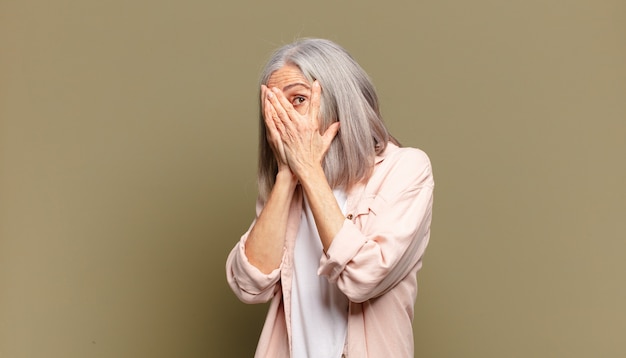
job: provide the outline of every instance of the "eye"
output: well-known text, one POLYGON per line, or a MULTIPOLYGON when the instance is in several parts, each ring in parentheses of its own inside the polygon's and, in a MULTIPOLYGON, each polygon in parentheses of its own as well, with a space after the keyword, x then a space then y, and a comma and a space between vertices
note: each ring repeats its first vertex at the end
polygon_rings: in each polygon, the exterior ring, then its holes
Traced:
POLYGON ((292 104, 295 108, 296 107, 300 105, 306 101, 306 98, 302 96, 295 96, 292 100, 292 104))

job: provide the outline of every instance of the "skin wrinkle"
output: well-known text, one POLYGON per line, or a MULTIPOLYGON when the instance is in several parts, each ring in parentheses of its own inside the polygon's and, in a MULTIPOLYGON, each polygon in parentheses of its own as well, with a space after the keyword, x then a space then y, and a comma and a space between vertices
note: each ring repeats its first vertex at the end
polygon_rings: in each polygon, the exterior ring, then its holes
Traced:
MULTIPOLYGON (((370 356, 413 357, 412 318, 404 307, 413 307, 417 290, 416 274, 421 267, 421 259, 429 238, 430 215, 432 208, 432 189, 403 191, 422 182, 432 183, 429 158, 420 149, 399 147, 389 135, 380 117, 375 90, 367 75, 340 46, 323 39, 303 40, 277 50, 264 69, 261 78, 261 96, 257 218, 228 257, 227 272, 230 286, 243 302, 256 303, 272 301, 256 353, 257 357, 289 357, 292 346, 291 332, 299 336, 300 321, 295 317, 296 330, 292 326, 292 305, 303 303, 292 295, 296 271, 294 262, 307 261, 313 269, 319 258, 316 274, 334 284, 349 299, 348 332, 343 352, 355 357, 370 356), (303 215, 316 227, 323 253, 317 247, 310 257, 294 250, 303 236, 298 230, 303 215), (343 191, 346 197, 344 215, 333 190, 343 191), (249 286, 263 287, 256 296, 244 290, 249 286), (338 136, 340 119, 343 132, 338 136), (241 287, 246 278, 251 284, 241 287), (318 66, 321 62, 329 66, 318 66)), ((303 341, 296 339, 295 348, 303 341)))
POLYGON ((334 237, 341 227, 344 219, 333 193, 322 168, 322 161, 329 147, 339 128, 339 122, 334 123, 322 135, 319 130, 320 123, 318 115, 320 106, 321 88, 317 81, 310 83, 297 66, 288 64, 277 70, 270 77, 266 86, 261 90, 268 95, 265 104, 274 108, 270 111, 274 126, 280 137, 286 160, 289 167, 300 183, 305 195, 309 201, 320 236, 324 250, 328 249, 334 237))
POLYGON ((338 130, 339 124, 331 125, 324 134, 320 134, 318 117, 321 89, 317 81, 310 85, 297 66, 287 65, 273 72, 266 86, 261 87, 264 118, 268 140, 278 163, 279 170, 269 198, 258 219, 253 226, 245 247, 245 252, 251 263, 264 273, 268 273, 279 267, 285 241, 288 208, 298 183, 309 202, 324 250, 328 249, 333 239, 341 228, 344 219, 322 168, 322 160, 338 130), (284 92, 279 88, 288 88, 284 92))

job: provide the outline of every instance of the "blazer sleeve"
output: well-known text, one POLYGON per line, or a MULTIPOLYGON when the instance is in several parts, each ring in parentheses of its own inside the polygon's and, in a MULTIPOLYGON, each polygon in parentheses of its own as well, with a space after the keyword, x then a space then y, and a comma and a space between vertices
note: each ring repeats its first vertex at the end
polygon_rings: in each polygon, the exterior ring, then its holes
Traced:
POLYGON ((370 181, 381 181, 374 194, 368 195, 359 202, 353 221, 346 219, 325 255, 321 257, 318 273, 328 277, 329 281, 336 282, 341 291, 353 302, 363 302, 386 293, 409 274, 421 265, 421 260, 429 240, 434 183, 430 161, 424 152, 415 149, 401 151, 398 157, 385 159, 387 166, 378 173, 370 181))
MULTIPOLYGON (((268 274, 264 274, 260 270, 250 263, 245 253, 245 244, 249 234, 256 221, 255 219, 248 230, 242 236, 230 253, 226 262, 226 270, 227 282, 235 294, 242 302, 254 304, 255 303, 264 303, 270 300, 279 289, 278 284, 280 277, 280 272, 283 264, 268 274)), ((258 217, 263 207, 263 203, 257 199, 256 210, 256 219, 258 217)))

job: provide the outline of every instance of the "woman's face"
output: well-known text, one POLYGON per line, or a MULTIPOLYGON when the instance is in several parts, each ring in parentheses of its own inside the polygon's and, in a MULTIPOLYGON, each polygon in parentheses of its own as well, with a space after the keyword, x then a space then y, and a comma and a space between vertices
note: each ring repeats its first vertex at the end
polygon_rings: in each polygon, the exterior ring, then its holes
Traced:
POLYGON ((304 76, 298 67, 294 65, 288 64, 272 73, 268 81, 267 86, 270 89, 275 87, 282 91, 284 95, 287 99, 300 114, 304 115, 308 111, 311 95, 311 84, 304 76))

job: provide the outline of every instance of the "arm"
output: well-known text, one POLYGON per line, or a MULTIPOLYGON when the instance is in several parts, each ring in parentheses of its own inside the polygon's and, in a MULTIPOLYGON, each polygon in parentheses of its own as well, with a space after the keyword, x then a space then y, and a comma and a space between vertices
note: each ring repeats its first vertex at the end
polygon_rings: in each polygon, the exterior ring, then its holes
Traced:
POLYGON ((251 263, 264 273, 268 273, 279 267, 282 258, 289 208, 297 182, 288 165, 283 144, 273 120, 276 115, 274 108, 270 105, 266 95, 267 87, 261 86, 261 100, 267 132, 267 139, 274 152, 278 165, 277 177, 267 202, 251 230, 245 245, 245 253, 251 263))
POLYGON ((308 171, 304 171, 299 178, 304 193, 308 200, 322 244, 324 252, 327 252, 332 243, 334 238, 343 226, 345 218, 327 181, 321 165, 310 168, 308 171))
MULTIPOLYGON (((277 217, 285 217, 289 215, 281 213, 284 191, 278 179, 267 206, 258 199, 257 204, 257 217, 249 229, 231 251, 228 257, 226 265, 227 280, 232 290, 240 300, 246 303, 265 303, 274 296, 278 289, 280 277, 280 270, 284 249, 281 245, 285 241, 286 222, 282 226, 279 222, 273 231, 271 219, 277 217), (263 248, 263 243, 267 243, 273 249, 263 248), (263 260, 277 260, 271 262, 263 260)), ((287 196, 291 198, 294 194, 292 190, 287 196)))
POLYGON ((381 187, 374 193, 368 192, 365 198, 360 201, 354 213, 354 221, 344 220, 343 225, 326 254, 322 256, 318 273, 327 277, 332 282, 336 282, 339 288, 354 302, 362 302, 385 293, 421 266, 421 260, 429 240, 434 182, 429 160, 423 152, 414 150, 406 150, 394 159, 393 165, 389 166, 389 158, 385 159, 389 167, 384 170, 382 177, 371 178, 381 187))
POLYGON ((267 139, 275 154, 278 165, 278 173, 267 202, 257 202, 257 215, 249 230, 242 237, 240 241, 230 253, 226 263, 227 281, 237 296, 243 301, 249 303, 255 303, 266 302, 275 294, 280 275, 279 269, 282 262, 289 212, 297 182, 286 162, 284 149, 272 120, 274 113, 272 107, 266 105, 266 86, 261 87, 264 117, 267 129, 267 139))
POLYGON ((245 253, 250 263, 266 274, 278 268, 282 260, 289 208, 294 192, 296 186, 296 182, 291 173, 282 171, 278 173, 276 181, 266 204, 252 228, 245 243, 245 253))
MULTIPOLYGON (((338 129, 338 122, 332 125, 321 135, 316 118, 319 105, 319 86, 314 82, 309 109, 306 113, 297 112, 277 88, 267 94, 275 111, 274 122, 282 140, 289 167, 300 182, 311 207, 325 252, 321 260, 319 274, 327 276, 331 282, 337 282, 338 287, 354 302, 361 302, 385 293, 421 265, 421 258, 429 239, 432 202, 433 181, 430 163, 425 153, 418 150, 403 150, 384 174, 375 196, 360 203, 368 207, 361 207, 355 220, 362 224, 358 225, 343 217, 321 168, 321 161, 338 129), (367 225, 363 224, 367 215, 367 225)), ((389 166, 390 157, 384 166, 389 166)))
POLYGON ((279 89, 275 88, 267 92, 268 101, 266 106, 273 108, 274 125, 281 139, 286 159, 289 167, 300 183, 309 202, 322 243, 325 252, 330 246, 333 239, 342 226, 344 218, 325 176, 322 166, 323 158, 339 129, 339 121, 332 124, 324 133, 320 135, 318 115, 320 104, 321 87, 316 80, 312 86, 309 105, 306 113, 299 113, 291 104, 279 89))

